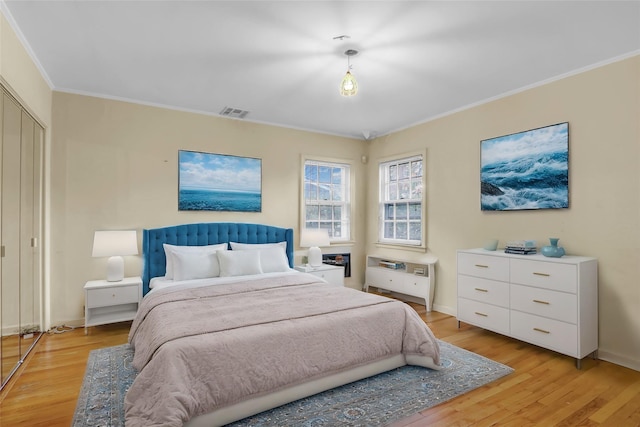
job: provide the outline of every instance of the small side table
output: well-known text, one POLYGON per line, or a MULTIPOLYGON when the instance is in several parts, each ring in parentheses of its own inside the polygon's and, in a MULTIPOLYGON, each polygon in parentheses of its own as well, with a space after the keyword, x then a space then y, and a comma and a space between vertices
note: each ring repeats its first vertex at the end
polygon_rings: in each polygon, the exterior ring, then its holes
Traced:
POLYGON ((324 264, 320 266, 314 267, 304 265, 295 267, 296 270, 314 275, 321 278, 330 284, 338 286, 344 286, 344 267, 324 264))
POLYGON ((106 280, 97 280, 89 281, 84 285, 85 297, 85 334, 86 336, 88 327, 105 324, 133 320, 136 314, 142 299, 142 279, 139 277, 127 277, 120 281, 114 282, 110 282, 106 280))

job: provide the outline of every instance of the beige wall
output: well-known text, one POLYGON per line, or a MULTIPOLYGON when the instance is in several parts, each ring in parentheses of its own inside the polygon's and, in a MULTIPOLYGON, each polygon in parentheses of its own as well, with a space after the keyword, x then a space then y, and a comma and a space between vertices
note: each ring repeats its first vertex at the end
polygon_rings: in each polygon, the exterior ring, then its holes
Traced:
MULTIPOLYGON (((439 258, 435 304, 437 310, 454 314, 456 310, 456 249, 481 247, 484 241, 494 237, 502 242, 519 239, 536 239, 540 247, 548 242, 548 237, 558 237, 569 254, 591 256, 599 259, 599 295, 600 353, 602 357, 640 369, 640 192, 640 55, 441 118, 376 140, 370 145, 369 182, 376 182, 378 158, 427 146, 427 220, 428 248, 439 258), (480 169, 479 150, 481 140, 565 121, 569 121, 570 208, 563 210, 500 212, 484 212, 480 211, 479 180, 480 169)), ((370 214, 367 235, 367 252, 388 253, 375 245, 377 229, 375 217, 370 214)), ((371 185, 368 190, 368 214, 376 211, 377 188, 371 185)))
MULTIPOLYGON (((301 155, 339 158, 352 162, 356 179, 356 218, 364 218, 365 168, 360 161, 365 142, 217 117, 208 116, 72 94, 55 92, 53 97, 55 131, 53 139, 51 180, 52 196, 51 226, 52 230, 51 285, 52 323, 81 322, 83 317, 83 286, 85 281, 105 277, 106 259, 91 259, 91 251, 94 229, 140 229, 195 222, 230 221, 261 223, 294 228, 298 245, 301 155), (178 153, 180 149, 262 158, 262 186, 263 204, 261 213, 202 212, 181 212, 177 210, 178 153)), ((126 257, 126 275, 141 275, 141 257, 126 257)), ((360 288, 362 268, 357 266, 348 285, 360 288)), ((364 243, 364 222, 355 221, 355 239, 364 243)), ((356 258, 363 258, 363 245, 359 243, 350 248, 356 258)))

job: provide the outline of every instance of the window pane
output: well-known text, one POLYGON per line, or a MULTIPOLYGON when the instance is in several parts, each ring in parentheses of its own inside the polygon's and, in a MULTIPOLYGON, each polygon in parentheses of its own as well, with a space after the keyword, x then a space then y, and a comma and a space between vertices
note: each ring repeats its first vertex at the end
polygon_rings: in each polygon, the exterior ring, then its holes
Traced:
POLYGON ((320 220, 331 220, 332 218, 332 206, 328 205, 320 205, 319 209, 320 213, 320 220))
POLYGON ((317 185, 314 183, 305 183, 305 199, 308 200, 317 200, 317 185))
POLYGON ((414 220, 420 220, 421 218, 421 204, 417 203, 413 203, 409 204, 409 219, 414 220))
POLYGON ((318 169, 317 165, 312 164, 308 164, 306 165, 305 166, 305 180, 310 181, 317 181, 318 177, 318 169))
POLYGON ((323 185, 319 186, 319 195, 318 199, 321 200, 330 200, 330 187, 326 185, 323 185))
POLYGON ((393 220, 394 218, 394 204, 386 204, 384 208, 384 220, 393 220))
POLYGON ((393 166, 389 166, 389 180, 391 181, 395 181, 398 179, 397 170, 397 166, 395 165, 391 165, 393 166))
POLYGON ((421 234, 421 223, 419 222, 411 222, 409 223, 410 231, 409 240, 415 240, 420 241, 422 237, 421 234))
POLYGON ((342 187, 340 186, 335 185, 333 186, 332 187, 332 200, 337 201, 343 201, 342 192, 342 187))
POLYGON ((320 227, 318 228, 325 229, 328 231, 329 237, 332 237, 333 235, 333 229, 332 225, 334 225, 330 222, 322 222, 322 220, 320 223, 320 227))
POLYGON ((384 238, 391 239, 395 238, 394 237, 394 229, 393 222, 385 222, 384 225, 384 238))
POLYGON ((410 198, 413 199, 421 199, 422 197, 422 182, 418 180, 413 180, 411 183, 411 191, 410 198))
POLYGON ((318 222, 307 221, 306 223, 305 221, 305 228, 318 228, 318 222))
POLYGON ((322 183, 330 183, 331 181, 331 172, 332 168, 325 166, 319 166, 318 177, 318 181, 322 183))
POLYGON ((415 161, 411 162, 411 173, 412 177, 422 177, 422 162, 421 160, 419 161, 415 161))
POLYGON ((336 237, 342 237, 342 226, 341 222, 336 222, 334 223, 333 236, 336 237))
POLYGON ((407 163, 402 163, 398 165, 398 179, 404 179, 409 178, 410 174, 410 165, 407 161, 407 163))
POLYGON ((341 184, 342 180, 342 169, 340 168, 333 168, 333 173, 332 182, 335 184, 341 184))
POLYGON ((341 220, 342 218, 342 206, 334 206, 333 209, 333 216, 334 220, 341 220))
POLYGON ((400 222, 396 223, 396 239, 407 239, 407 223, 405 222, 400 222))
POLYGON ((407 205, 403 203, 401 204, 397 204, 396 207, 396 220, 406 220, 407 218, 407 205))
POLYGON ((396 184, 390 184, 388 190, 389 192, 388 196, 388 200, 398 200, 398 189, 396 184))
POLYGON ((306 208, 306 219, 309 220, 318 220, 319 218, 319 207, 316 205, 307 205, 306 208))
POLYGON ((411 198, 410 197, 410 185, 408 180, 405 180, 399 183, 399 199, 403 200, 411 198))

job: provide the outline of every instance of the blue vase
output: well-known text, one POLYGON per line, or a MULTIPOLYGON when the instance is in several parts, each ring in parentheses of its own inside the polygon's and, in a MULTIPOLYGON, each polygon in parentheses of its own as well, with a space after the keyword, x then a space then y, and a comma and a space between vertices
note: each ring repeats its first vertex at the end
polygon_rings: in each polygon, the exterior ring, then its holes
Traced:
POLYGON ((550 246, 545 246, 541 248, 541 252, 544 256, 551 257, 561 257, 565 255, 565 251, 563 247, 558 247, 559 238, 549 238, 550 242, 550 246))

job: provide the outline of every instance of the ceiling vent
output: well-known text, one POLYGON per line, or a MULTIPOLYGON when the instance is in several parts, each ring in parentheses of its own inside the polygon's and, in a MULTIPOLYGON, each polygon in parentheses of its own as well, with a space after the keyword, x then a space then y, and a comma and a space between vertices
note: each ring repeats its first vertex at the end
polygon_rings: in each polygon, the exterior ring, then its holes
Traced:
POLYGON ((221 115, 224 116, 241 119, 245 117, 249 112, 249 111, 239 109, 230 107, 224 107, 220 112, 221 115))

